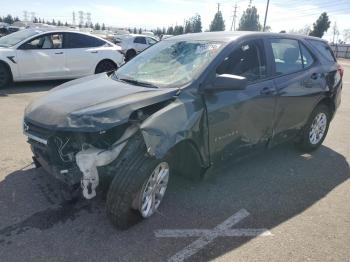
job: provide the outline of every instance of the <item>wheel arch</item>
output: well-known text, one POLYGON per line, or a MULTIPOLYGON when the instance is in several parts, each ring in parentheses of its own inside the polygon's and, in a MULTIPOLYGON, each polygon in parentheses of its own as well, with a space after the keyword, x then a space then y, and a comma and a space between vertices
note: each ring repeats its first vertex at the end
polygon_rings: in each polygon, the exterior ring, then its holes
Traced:
POLYGON ((330 111, 331 118, 333 118, 336 108, 335 103, 331 97, 325 97, 323 98, 318 102, 314 108, 315 108, 320 105, 322 104, 327 106, 329 109, 329 113, 330 111))
POLYGON ((96 65, 95 68, 94 73, 96 73, 98 67, 101 63, 106 61, 111 62, 118 68, 119 68, 119 66, 116 62, 109 58, 105 58, 101 59, 96 65))
POLYGON ((13 81, 13 75, 12 70, 9 64, 5 61, 0 59, 0 64, 2 64, 6 67, 10 74, 10 80, 13 81))

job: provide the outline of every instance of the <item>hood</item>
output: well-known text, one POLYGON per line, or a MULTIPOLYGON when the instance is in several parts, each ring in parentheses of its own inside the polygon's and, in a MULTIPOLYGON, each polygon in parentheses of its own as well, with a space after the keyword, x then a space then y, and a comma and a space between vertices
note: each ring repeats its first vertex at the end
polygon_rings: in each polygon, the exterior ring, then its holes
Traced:
POLYGON ((168 88, 160 88, 158 89, 136 86, 111 79, 107 74, 99 74, 71 81, 51 90, 48 94, 31 103, 25 110, 25 121, 51 129, 66 131, 73 130, 79 130, 87 132, 91 132, 105 130, 120 124, 127 122, 131 113, 140 108, 170 99, 177 94, 178 89, 168 88))

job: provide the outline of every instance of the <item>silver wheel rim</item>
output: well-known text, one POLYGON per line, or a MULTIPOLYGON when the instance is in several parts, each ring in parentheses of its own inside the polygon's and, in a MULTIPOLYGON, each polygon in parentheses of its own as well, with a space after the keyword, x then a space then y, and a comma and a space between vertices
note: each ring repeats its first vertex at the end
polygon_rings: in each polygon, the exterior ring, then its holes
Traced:
POLYGON ((169 166, 167 162, 163 162, 158 164, 143 187, 140 202, 139 210, 141 214, 144 218, 150 217, 156 211, 160 204, 164 196, 165 192, 167 188, 169 177, 169 166))
POLYGON ((327 126, 327 117, 325 113, 321 112, 322 113, 317 114, 312 123, 309 134, 309 140, 311 144, 315 145, 319 143, 322 139, 324 136, 327 126))

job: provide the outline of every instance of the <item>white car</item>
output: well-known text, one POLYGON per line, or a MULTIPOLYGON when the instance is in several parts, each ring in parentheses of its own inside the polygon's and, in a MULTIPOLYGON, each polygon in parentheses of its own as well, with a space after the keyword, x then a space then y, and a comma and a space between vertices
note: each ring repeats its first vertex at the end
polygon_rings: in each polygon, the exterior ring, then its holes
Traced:
POLYGON ((129 35, 117 35, 114 40, 115 44, 121 47, 122 51, 125 56, 125 60, 128 61, 141 52, 150 46, 155 44, 159 41, 154 38, 146 35, 131 34, 127 34, 129 35))
POLYGON ((124 56, 121 52, 121 48, 110 42, 98 37, 77 31, 60 30, 40 28, 41 29, 26 29, 0 38, 0 87, 4 87, 11 81, 17 82, 22 81, 62 79, 71 79, 114 70, 121 66, 124 62, 124 56))

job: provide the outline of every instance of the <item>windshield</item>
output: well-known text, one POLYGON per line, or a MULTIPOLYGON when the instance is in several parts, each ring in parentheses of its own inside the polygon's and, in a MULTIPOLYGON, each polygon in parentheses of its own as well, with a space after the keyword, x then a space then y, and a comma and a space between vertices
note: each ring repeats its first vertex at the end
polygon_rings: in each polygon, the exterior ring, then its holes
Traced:
POLYGON ((5 47, 10 47, 30 37, 40 33, 40 31, 34 30, 23 30, 16 32, 0 38, 0 46, 5 47))
POLYGON ((125 80, 130 81, 147 84, 157 87, 180 87, 190 82, 202 72, 202 71, 210 62, 218 52, 222 44, 223 43, 208 41, 173 41, 162 41, 146 50, 124 65, 115 73, 115 77, 120 80, 125 80))

